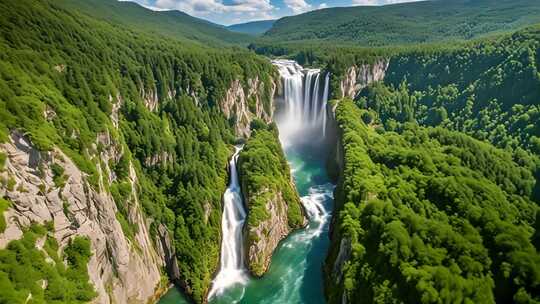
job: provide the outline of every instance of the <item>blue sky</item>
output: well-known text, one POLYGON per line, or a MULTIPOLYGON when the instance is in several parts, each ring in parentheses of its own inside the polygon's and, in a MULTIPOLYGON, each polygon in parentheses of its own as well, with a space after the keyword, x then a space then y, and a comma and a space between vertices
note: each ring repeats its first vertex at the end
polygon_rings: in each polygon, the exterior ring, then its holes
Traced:
POLYGON ((396 3, 418 1, 416 0, 130 0, 152 9, 157 10, 179 10, 194 16, 212 21, 213 22, 227 25, 232 24, 256 20, 275 19, 285 16, 293 15, 317 9, 328 7, 344 6, 367 5, 382 5, 396 3))

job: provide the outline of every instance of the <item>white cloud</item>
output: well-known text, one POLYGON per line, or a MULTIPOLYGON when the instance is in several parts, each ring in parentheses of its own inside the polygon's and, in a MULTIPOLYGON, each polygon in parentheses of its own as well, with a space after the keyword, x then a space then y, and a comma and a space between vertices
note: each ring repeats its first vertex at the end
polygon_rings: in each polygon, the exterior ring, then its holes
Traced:
POLYGON ((307 3, 303 0, 283 0, 284 4, 293 11, 293 13, 297 14, 305 12, 313 9, 311 5, 307 3))
POLYGON ((322 3, 317 7, 320 9, 328 8, 328 4, 326 3, 322 3))
POLYGON ((170 9, 179 10, 198 17, 205 17, 212 14, 231 14, 231 19, 242 17, 257 18, 263 19, 272 17, 272 12, 275 8, 270 2, 270 0, 235 0, 228 4, 224 4, 222 0, 156 0, 153 6, 158 9, 170 9))
POLYGON ((351 4, 355 6, 360 5, 370 6, 379 5, 384 5, 400 3, 411 2, 424 1, 422 0, 351 0, 351 4))

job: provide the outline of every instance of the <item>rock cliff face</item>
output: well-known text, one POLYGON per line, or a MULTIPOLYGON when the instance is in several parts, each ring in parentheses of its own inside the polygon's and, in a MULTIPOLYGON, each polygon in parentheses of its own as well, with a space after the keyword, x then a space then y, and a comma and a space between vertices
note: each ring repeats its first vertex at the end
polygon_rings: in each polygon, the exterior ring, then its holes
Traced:
POLYGON ((269 215, 267 219, 262 221, 256 226, 245 226, 246 255, 249 269, 252 274, 259 277, 263 275, 268 270, 273 252, 277 247, 280 241, 284 239, 294 228, 289 226, 287 214, 288 210, 288 204, 294 202, 286 202, 281 191, 266 190, 258 193, 252 193, 243 196, 247 206, 256 197, 264 197, 266 209, 269 215))
POLYGON ((383 59, 385 60, 380 60, 372 64, 365 64, 348 68, 340 83, 341 98, 347 97, 354 99, 360 91, 371 83, 383 80, 389 65, 389 60, 383 59))
MULTIPOLYGON (((147 303, 162 286, 160 269, 165 265, 174 272, 174 253, 167 233, 161 233, 159 251, 156 251, 147 229, 148 225, 139 207, 136 190, 137 178, 132 166, 130 170, 129 179, 132 185, 132 201, 129 213, 129 221, 139 227, 131 240, 126 236, 116 216, 118 210, 110 194, 104 190, 104 184, 114 179, 107 168, 97 167, 102 176, 97 190, 91 186, 86 175, 78 169, 68 156, 58 149, 47 152, 42 152, 35 149, 31 142, 19 133, 13 132, 9 142, 0 144, 0 152, 7 156, 5 164, 0 173, 0 179, 8 182, 0 185, 0 197, 7 197, 13 204, 4 214, 7 223, 6 231, 0 234, 0 248, 5 248, 10 241, 21 238, 23 229, 33 223, 43 224, 47 222, 54 222, 54 235, 62 251, 71 239, 76 236, 86 236, 91 240, 92 256, 88 264, 89 277, 98 294, 93 303, 147 303), (59 185, 54 179, 53 164, 63 168, 65 183, 59 185)), ((116 149, 107 134, 102 134, 97 142, 109 142, 108 148, 101 157, 119 158, 121 152, 116 149)))
POLYGON ((266 90, 264 82, 260 81, 257 76, 253 79, 247 79, 247 88, 238 80, 233 81, 226 93, 226 95, 220 104, 221 109, 227 119, 232 120, 235 126, 236 136, 248 137, 250 133, 250 123, 255 117, 268 123, 272 121, 274 109, 273 98, 276 88, 276 84, 272 80, 271 87, 271 94, 269 100, 264 101, 265 91, 266 90), (265 102, 270 104, 265 105, 265 102))

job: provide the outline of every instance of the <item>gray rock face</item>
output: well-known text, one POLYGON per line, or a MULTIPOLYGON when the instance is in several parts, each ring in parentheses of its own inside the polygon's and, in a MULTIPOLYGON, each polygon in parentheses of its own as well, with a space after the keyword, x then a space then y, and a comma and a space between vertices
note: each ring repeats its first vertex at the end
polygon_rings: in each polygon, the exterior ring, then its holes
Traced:
POLYGON ((340 284, 342 282, 343 274, 342 270, 345 262, 348 261, 351 255, 351 242, 350 238, 346 237, 342 238, 340 243, 339 250, 338 254, 333 266, 333 271, 334 279, 336 284, 340 284))
POLYGON ((344 77, 340 84, 341 94, 341 98, 347 97, 354 99, 360 91, 371 83, 383 80, 389 65, 389 60, 383 59, 385 60, 380 60, 372 64, 365 64, 348 68, 344 77))
MULTIPOLYGON (((8 156, 0 177, 5 180, 15 180, 15 186, 9 189, 5 186, 0 186, 0 195, 8 198, 13 206, 3 213, 7 221, 7 229, 0 236, 0 248, 5 248, 9 241, 21 238, 23 228, 33 223, 43 224, 52 221, 54 225, 54 235, 62 251, 73 236, 85 236, 91 240, 92 256, 88 264, 88 271, 91 282, 98 293, 93 303, 146 303, 154 296, 156 289, 160 288, 161 268, 167 260, 162 257, 174 256, 167 232, 160 234, 162 255, 157 253, 149 235, 146 222, 140 209, 135 188, 132 193, 133 202, 129 211, 129 220, 139 227, 132 241, 125 236, 116 217, 117 208, 111 196, 104 189, 103 182, 111 181, 115 177, 107 176, 101 178, 99 189, 93 189, 86 177, 64 153, 58 149, 47 152, 37 151, 27 139, 18 133, 13 133, 9 143, 0 144, 0 151, 8 156), (59 189, 54 182, 51 167, 54 162, 64 168, 67 179, 65 185, 59 189)), ((102 156, 109 158, 119 158, 121 151, 116 151, 107 134, 102 134, 98 140, 108 143, 111 148, 106 150, 102 156)), ((131 166, 130 179, 133 186, 136 182, 136 174, 131 166)), ((101 175, 109 175, 108 168, 97 167, 101 175)))
MULTIPOLYGON (((245 247, 247 252, 246 256, 248 259, 248 265, 250 272, 256 276, 262 276, 267 270, 269 266, 273 252, 281 240, 285 238, 292 230, 289 226, 287 215, 288 206, 282 196, 281 191, 268 196, 262 193, 256 195, 267 196, 268 198, 266 205, 269 216, 267 220, 261 221, 257 227, 251 227, 247 228, 247 237, 244 238, 247 243, 245 247)), ((249 198, 245 200, 249 205, 249 198)))
POLYGON ((160 224, 158 229, 159 237, 159 241, 157 245, 157 251, 163 262, 164 260, 165 268, 170 280, 175 281, 180 280, 180 271, 176 257, 174 247, 171 241, 171 238, 168 231, 166 227, 160 224))
MULTIPOLYGON (((268 123, 272 121, 274 109, 274 105, 270 104, 270 111, 267 111, 264 107, 262 100, 265 88, 263 83, 257 78, 247 80, 247 88, 244 88, 239 80, 233 81, 228 89, 224 98, 220 104, 221 109, 227 119, 234 119, 236 136, 248 137, 250 133, 250 123, 254 118, 258 118, 268 123), (251 109, 249 105, 250 100, 252 103, 251 109)), ((277 86, 272 81, 271 96, 273 96, 277 86)))

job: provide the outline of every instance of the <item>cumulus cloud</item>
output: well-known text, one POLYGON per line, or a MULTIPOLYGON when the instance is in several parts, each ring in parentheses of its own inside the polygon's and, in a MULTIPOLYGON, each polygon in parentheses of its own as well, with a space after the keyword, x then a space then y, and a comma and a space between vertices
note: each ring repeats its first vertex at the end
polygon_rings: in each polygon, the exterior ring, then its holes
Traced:
POLYGON ((305 1, 303 0, 283 0, 284 4, 289 8, 296 14, 305 12, 313 9, 312 6, 305 1))
POLYGON ((394 4, 398 3, 411 2, 424 1, 422 0, 351 0, 351 4, 355 6, 358 5, 363 5, 367 6, 380 5, 394 4))
POLYGON ((234 15, 243 15, 244 17, 255 18, 259 18, 263 19, 272 17, 272 11, 276 8, 271 4, 270 0, 234 0, 230 3, 226 4, 221 0, 156 0, 152 6, 158 9, 169 9, 179 10, 193 15, 202 17, 214 14, 230 14, 233 20, 236 16, 234 15))

